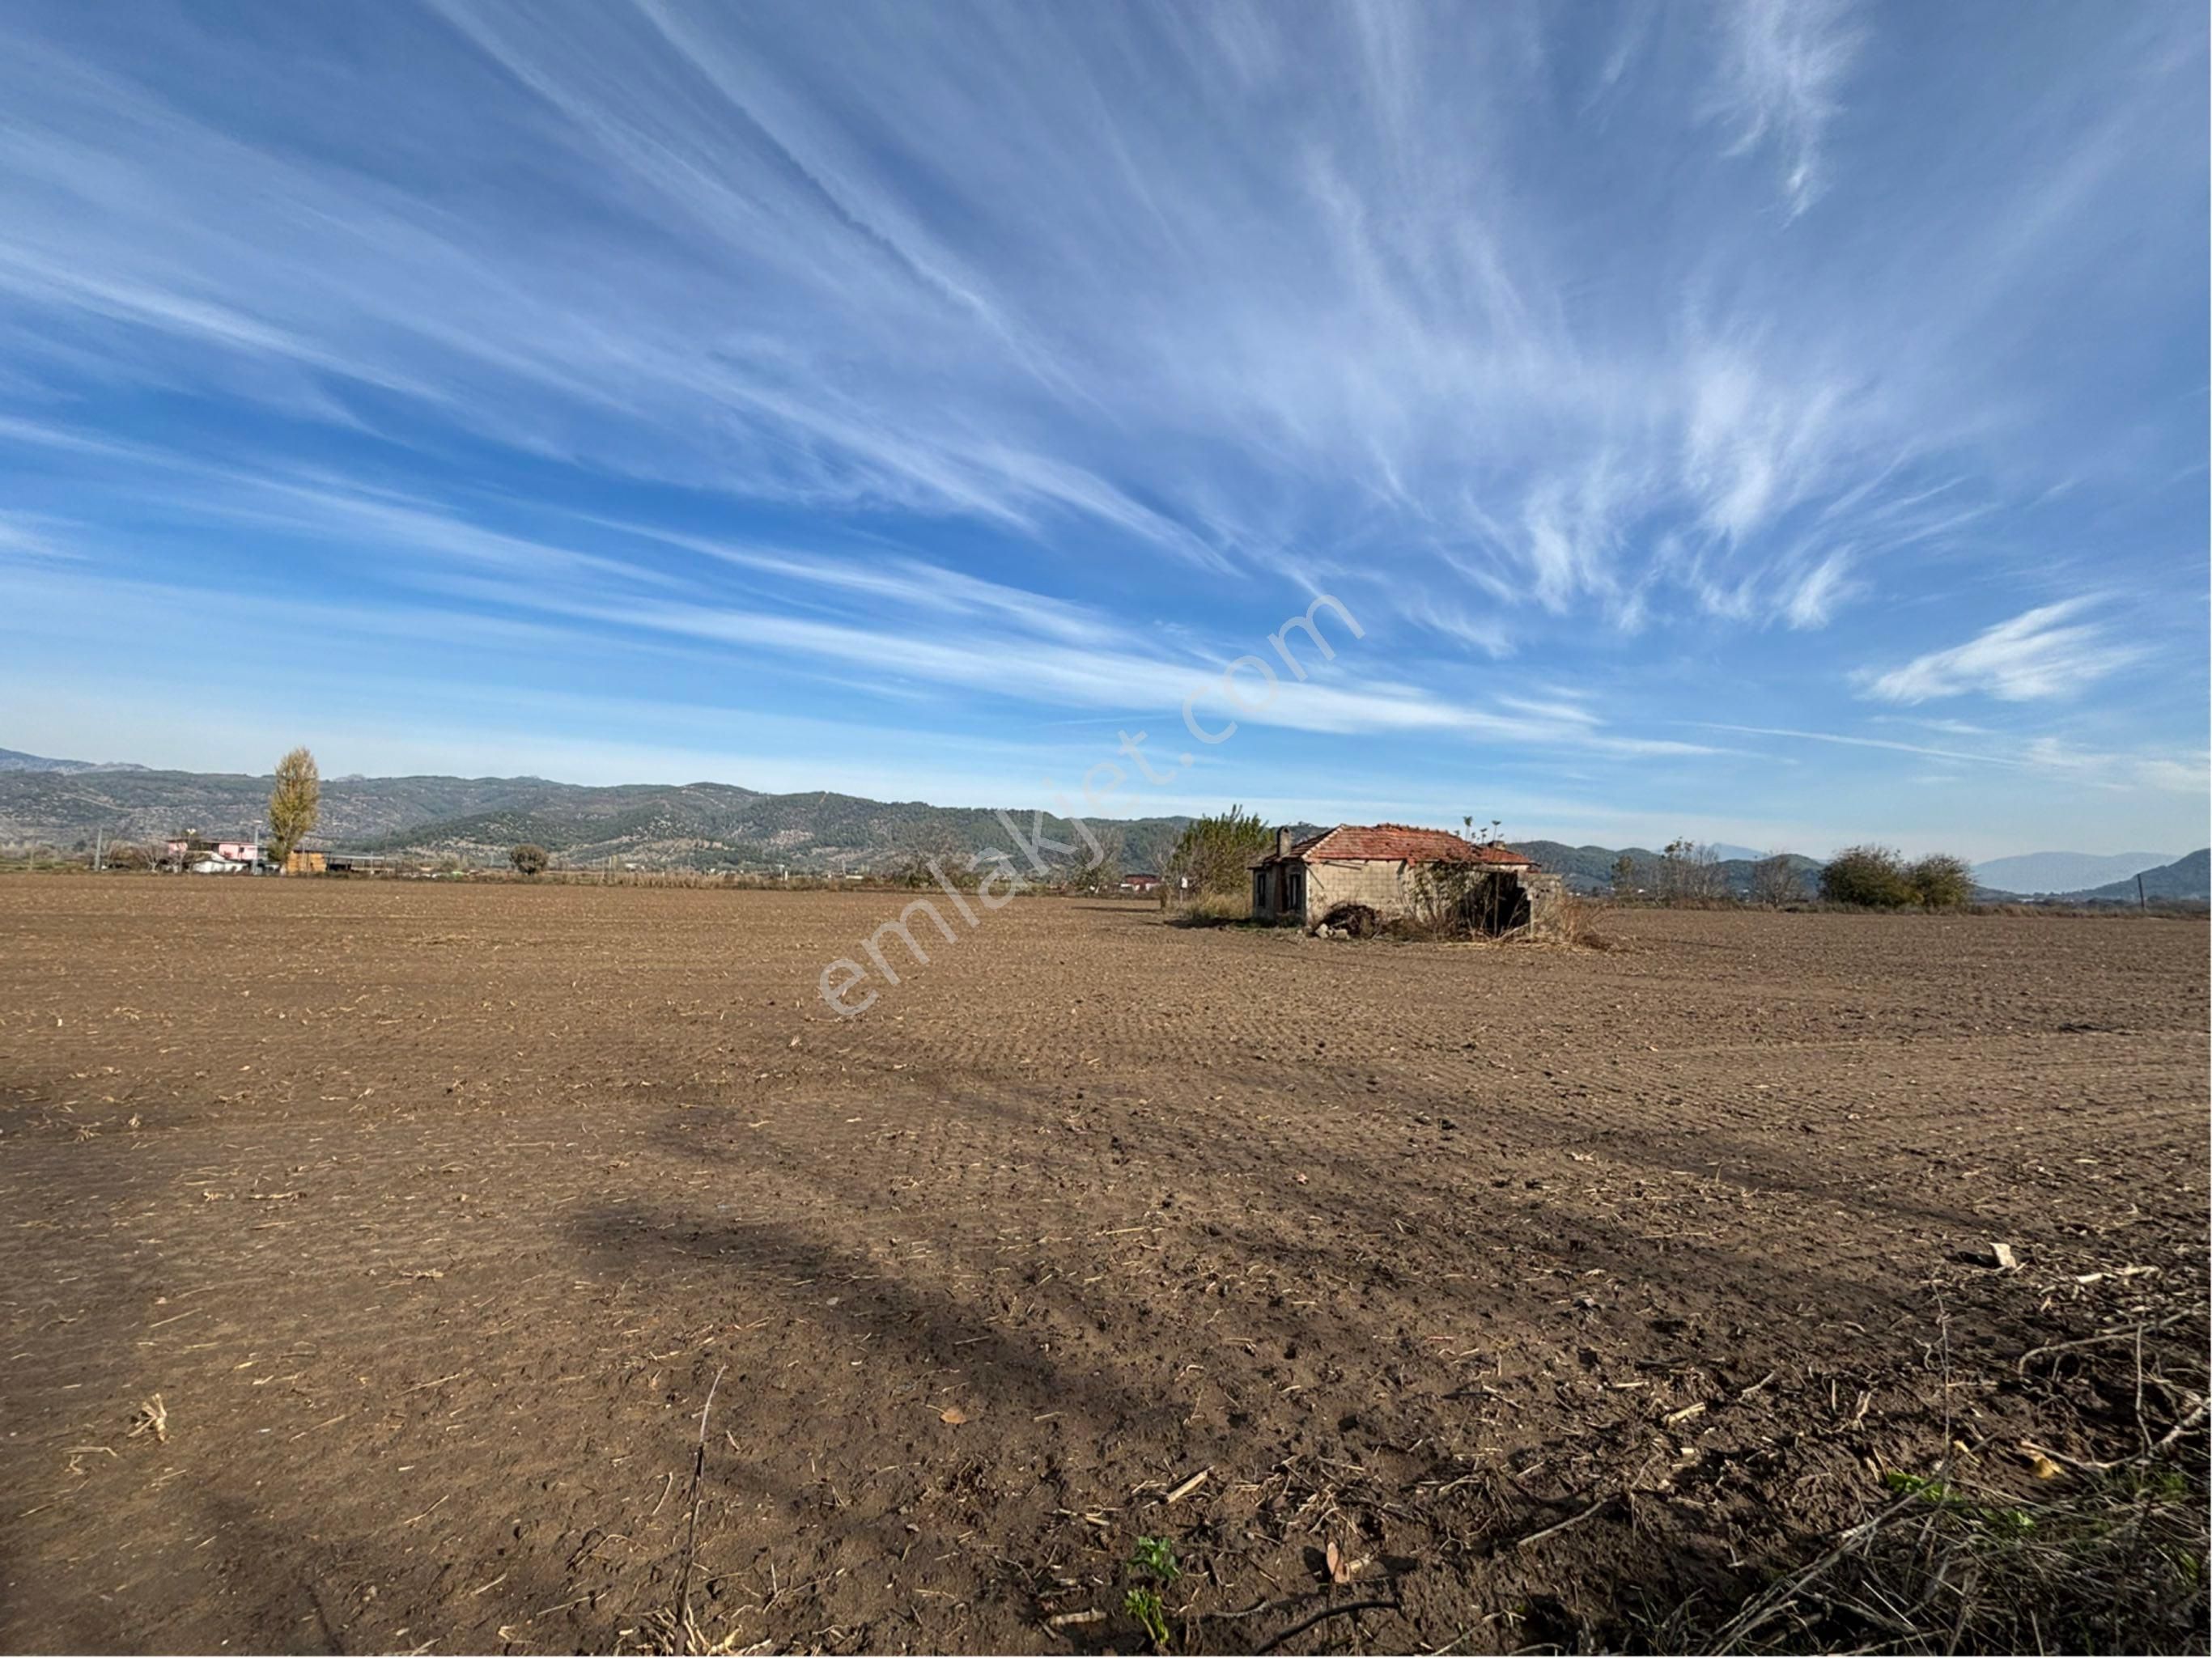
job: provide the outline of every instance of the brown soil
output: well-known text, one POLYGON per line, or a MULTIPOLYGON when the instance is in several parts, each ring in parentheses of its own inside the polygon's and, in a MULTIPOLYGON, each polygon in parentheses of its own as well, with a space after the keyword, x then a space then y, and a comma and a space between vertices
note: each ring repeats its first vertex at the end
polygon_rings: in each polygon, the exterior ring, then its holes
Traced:
POLYGON ((887 896, 339 882, 24 878, 0 882, 0 1646, 16 1650, 564 1650, 634 1643, 676 1594, 702 1409, 714 1383, 691 1601, 708 1638, 817 1649, 1137 1650, 1121 1603, 1137 1538, 1171 1538, 1185 1570, 1164 1598, 1187 1647, 1490 1650, 1629 1642, 1684 1607, 1735 1600, 1955 1441, 1996 1477, 2025 1436, 2081 1451, 2011 1362, 2027 1349, 2204 1291, 2207 928, 2187 921, 1633 913, 1603 921, 1615 950, 1308 941, 1280 932, 1172 929, 1147 906, 1022 900, 847 1023, 823 1006, 816 976, 892 912, 887 896), (1995 1241, 2017 1251, 2016 1272, 1975 1264, 1995 1241))

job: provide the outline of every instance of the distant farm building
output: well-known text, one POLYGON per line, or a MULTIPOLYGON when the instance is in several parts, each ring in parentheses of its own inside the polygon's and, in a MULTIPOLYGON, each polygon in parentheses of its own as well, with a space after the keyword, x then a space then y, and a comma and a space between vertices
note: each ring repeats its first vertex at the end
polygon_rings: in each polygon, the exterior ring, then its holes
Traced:
POLYGON ((1455 904, 1472 929, 1494 934, 1523 929, 1546 934, 1556 926, 1565 886, 1561 876, 1543 872, 1528 855, 1495 842, 1476 843, 1445 831, 1388 823, 1368 826, 1340 825, 1295 841, 1291 829, 1278 829, 1276 850, 1251 865, 1253 914, 1256 919, 1318 926, 1340 909, 1364 908, 1377 920, 1429 914, 1442 902, 1455 904))
POLYGON ((332 875, 378 874, 388 872, 393 865, 393 859, 387 855, 304 847, 293 850, 284 863, 285 874, 329 874, 332 875))
POLYGON ((200 873, 245 873, 258 871, 263 865, 262 847, 251 839, 218 839, 191 832, 169 838, 165 844, 163 863, 174 869, 200 873))
POLYGON ((1157 892, 1161 884, 1161 878, 1152 873, 1137 872, 1126 875, 1120 884, 1120 890, 1139 895, 1150 895, 1157 892))
POLYGON ((166 842, 161 866, 179 872, 216 874, 282 872, 288 875, 326 874, 335 875, 384 873, 393 864, 390 855, 302 847, 294 847, 279 865, 264 845, 250 839, 218 839, 194 832, 169 837, 166 842))

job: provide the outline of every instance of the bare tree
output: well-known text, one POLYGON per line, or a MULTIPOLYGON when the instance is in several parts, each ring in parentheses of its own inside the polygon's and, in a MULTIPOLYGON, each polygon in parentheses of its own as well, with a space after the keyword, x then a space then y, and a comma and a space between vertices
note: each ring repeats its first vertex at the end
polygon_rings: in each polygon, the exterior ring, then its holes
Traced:
POLYGON ((1073 878, 1084 890, 1112 893, 1119 888, 1123 878, 1123 835, 1119 829, 1109 825, 1094 824, 1091 830, 1099 845, 1096 859, 1073 878))
POLYGON ((1669 843, 1662 852, 1658 878, 1659 896, 1662 902, 1692 904, 1713 902, 1725 896, 1725 884, 1717 854, 1711 847, 1680 837, 1669 843))
POLYGON ((1753 865, 1750 877, 1750 897, 1753 903, 1777 908, 1805 902, 1810 896, 1808 884, 1796 860, 1786 854, 1771 853, 1753 865))
POLYGON ((935 886, 937 879, 932 866, 945 872, 947 879, 972 863, 972 857, 948 830, 923 821, 903 829, 884 868, 890 880, 912 890, 935 886))

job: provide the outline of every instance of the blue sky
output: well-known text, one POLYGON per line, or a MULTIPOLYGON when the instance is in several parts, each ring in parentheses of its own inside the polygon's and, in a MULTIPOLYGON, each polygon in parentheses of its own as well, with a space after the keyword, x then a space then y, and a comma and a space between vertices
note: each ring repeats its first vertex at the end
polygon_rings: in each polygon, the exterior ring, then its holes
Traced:
POLYGON ((0 744, 77 757, 257 771, 304 739, 327 772, 531 773, 586 782, 702 780, 979 805, 1084 799, 1108 817, 1243 801, 1279 818, 1503 819, 1509 835, 1648 844, 1679 834, 1820 853, 1862 837, 1987 856, 2045 847, 2183 851, 2207 840, 2207 50, 2202 7, 1958 4, 727 6, 395 3, 370 6, 15 6, 0 87, 0 744), (1300 681, 1267 640, 1323 593, 1329 661, 1293 632, 1300 681), (1116 750, 1139 731, 1154 782, 1116 750))

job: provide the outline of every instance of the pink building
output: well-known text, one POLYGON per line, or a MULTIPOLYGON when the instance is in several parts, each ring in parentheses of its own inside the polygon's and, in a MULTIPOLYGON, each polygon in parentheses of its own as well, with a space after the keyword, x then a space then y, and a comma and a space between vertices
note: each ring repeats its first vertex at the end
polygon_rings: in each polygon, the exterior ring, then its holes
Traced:
POLYGON ((167 860, 180 868, 210 863, 252 866, 260 862, 262 853, 258 843, 243 839, 213 840, 197 835, 170 838, 165 845, 167 860))

